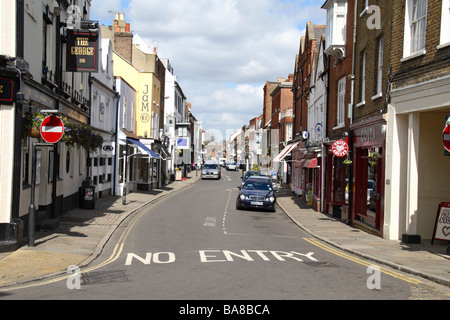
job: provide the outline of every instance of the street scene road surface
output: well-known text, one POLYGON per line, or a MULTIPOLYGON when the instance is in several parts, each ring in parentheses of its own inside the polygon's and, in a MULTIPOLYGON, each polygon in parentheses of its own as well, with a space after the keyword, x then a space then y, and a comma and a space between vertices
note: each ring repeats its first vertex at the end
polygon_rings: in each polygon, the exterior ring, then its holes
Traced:
MULTIPOLYGON (((1 299, 84 300, 211 300, 363 300, 404 300, 430 296, 448 298, 448 289, 437 290, 435 286, 422 287, 424 280, 416 281, 414 277, 384 268, 332 248, 316 239, 300 228, 277 205, 276 212, 254 210, 236 210, 235 204, 241 182, 241 172, 225 172, 220 180, 199 180, 190 187, 181 190, 126 218, 108 242, 99 258, 83 269, 70 271, 67 276, 42 283, 31 283, 19 289, 2 292, 1 299)), ((282 198, 284 190, 277 193, 282 198)))

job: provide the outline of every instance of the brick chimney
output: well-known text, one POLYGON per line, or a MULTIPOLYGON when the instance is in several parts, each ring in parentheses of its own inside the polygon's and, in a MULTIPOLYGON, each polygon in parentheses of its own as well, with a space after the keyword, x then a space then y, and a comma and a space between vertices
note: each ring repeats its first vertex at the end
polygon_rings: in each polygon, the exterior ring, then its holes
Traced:
POLYGON ((113 25, 114 39, 113 43, 115 51, 125 59, 131 63, 132 63, 132 40, 133 36, 131 32, 130 24, 126 23, 125 18, 125 13, 116 13, 115 18, 113 25))

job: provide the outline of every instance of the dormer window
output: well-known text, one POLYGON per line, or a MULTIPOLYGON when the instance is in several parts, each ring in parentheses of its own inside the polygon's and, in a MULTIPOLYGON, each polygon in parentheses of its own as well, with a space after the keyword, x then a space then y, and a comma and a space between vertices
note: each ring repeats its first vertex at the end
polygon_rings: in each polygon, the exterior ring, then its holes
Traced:
POLYGON ((337 61, 345 57, 346 30, 347 12, 347 0, 327 0, 321 9, 327 9, 327 26, 326 41, 325 54, 334 56, 337 61))

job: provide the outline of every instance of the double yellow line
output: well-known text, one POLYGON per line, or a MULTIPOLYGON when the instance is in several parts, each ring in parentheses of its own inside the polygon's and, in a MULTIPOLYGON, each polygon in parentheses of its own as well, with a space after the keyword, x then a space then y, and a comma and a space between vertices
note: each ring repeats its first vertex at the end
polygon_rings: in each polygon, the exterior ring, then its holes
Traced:
POLYGON ((367 267, 371 267, 372 266, 376 267, 383 273, 412 284, 418 285, 424 283, 419 280, 409 277, 408 277, 403 274, 399 273, 387 268, 379 266, 369 262, 350 255, 337 250, 318 241, 318 240, 311 238, 304 238, 304 240, 324 250, 346 259, 367 267))
MULTIPOLYGON (((142 211, 134 217, 131 221, 129 226, 125 229, 120 238, 115 246, 113 251, 111 255, 108 259, 103 262, 99 264, 82 270, 83 273, 87 273, 105 266, 117 260, 120 256, 123 250, 124 244, 132 229, 142 216, 148 212, 149 206, 145 206, 139 210, 142 211)), ((40 281, 35 282, 8 288, 0 289, 0 292, 10 291, 40 286, 49 284, 54 283, 65 280, 74 275, 68 274, 66 275, 60 276, 52 279, 40 281)))

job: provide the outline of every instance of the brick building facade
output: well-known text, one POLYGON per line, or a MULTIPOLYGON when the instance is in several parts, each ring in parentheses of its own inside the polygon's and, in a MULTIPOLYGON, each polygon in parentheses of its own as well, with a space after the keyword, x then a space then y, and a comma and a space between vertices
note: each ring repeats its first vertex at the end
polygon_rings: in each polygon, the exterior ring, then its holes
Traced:
POLYGON ((298 146, 292 150, 292 167, 291 190, 295 193, 301 195, 310 202, 314 202, 314 206, 316 210, 320 210, 320 202, 321 195, 320 178, 321 174, 320 167, 320 150, 312 149, 308 149, 308 117, 309 103, 312 87, 312 79, 316 76, 313 72, 313 66, 319 50, 322 38, 326 31, 326 25, 315 25, 311 22, 307 22, 305 36, 301 37, 300 44, 299 53, 296 60, 293 85, 293 98, 294 128, 293 136, 295 141, 301 142, 298 146), (317 190, 313 196, 314 190, 317 190))
POLYGON ((352 104, 352 94, 354 90, 353 74, 354 62, 354 0, 344 1, 337 0, 333 1, 326 1, 321 8, 327 10, 327 32, 325 42, 325 53, 328 57, 326 73, 328 80, 327 112, 326 137, 324 143, 325 165, 325 175, 326 205, 324 211, 343 220, 348 220, 349 198, 346 192, 351 169, 343 163, 346 158, 333 156, 332 149, 333 143, 338 140, 348 140, 349 127, 351 123, 351 115, 348 106, 352 104))
POLYGON ((383 236, 385 189, 386 121, 387 101, 386 103, 387 87, 391 63, 392 38, 393 5, 392 1, 383 0, 374 5, 369 2, 357 2, 355 14, 357 18, 354 59, 355 86, 352 123, 350 127, 350 132, 352 148, 352 173, 353 179, 351 189, 351 216, 353 223, 379 236, 383 236))
POLYGON ((443 145, 443 133, 450 110, 450 2, 446 0, 394 1, 393 15, 391 62, 390 88, 387 109, 387 141, 385 191, 386 195, 385 206, 384 233, 386 238, 401 239, 405 242, 419 242, 423 239, 432 239, 438 204, 449 199, 450 156, 445 151, 443 145))

